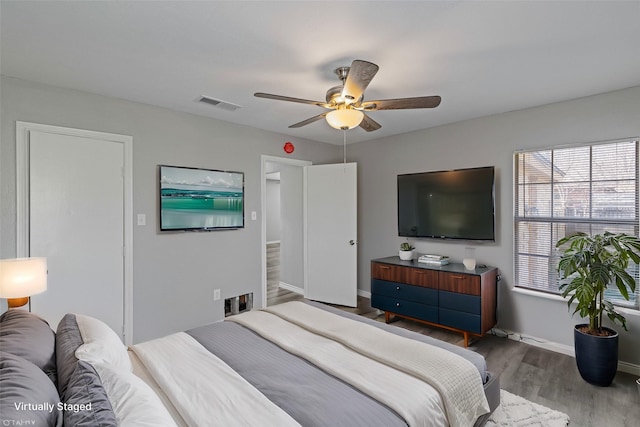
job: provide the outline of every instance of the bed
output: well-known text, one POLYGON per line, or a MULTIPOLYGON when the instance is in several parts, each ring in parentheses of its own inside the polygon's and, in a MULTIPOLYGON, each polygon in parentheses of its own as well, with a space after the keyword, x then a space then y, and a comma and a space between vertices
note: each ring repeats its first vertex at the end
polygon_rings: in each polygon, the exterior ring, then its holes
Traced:
POLYGON ((23 311, 12 310, 0 316, 0 410, 3 419, 39 419, 36 425, 75 426, 383 426, 481 426, 499 404, 499 381, 487 368, 483 357, 469 350, 315 302, 290 302, 229 317, 223 321, 126 347, 119 340, 116 334, 99 320, 80 314, 68 314, 61 321, 55 334, 41 318, 23 311))

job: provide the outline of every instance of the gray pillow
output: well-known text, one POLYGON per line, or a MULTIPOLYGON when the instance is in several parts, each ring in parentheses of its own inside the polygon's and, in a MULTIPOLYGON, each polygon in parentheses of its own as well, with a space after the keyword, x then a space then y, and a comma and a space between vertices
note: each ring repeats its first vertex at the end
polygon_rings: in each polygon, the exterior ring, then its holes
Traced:
POLYGON ((74 314, 66 314, 61 320, 58 325, 56 333, 56 340, 55 347, 57 371, 57 385, 60 396, 64 396, 69 381, 76 368, 78 360, 75 356, 76 349, 83 344, 83 343, 74 314))
POLYGON ((83 410, 64 410, 64 426, 89 427, 117 427, 117 423, 116 418, 109 400, 103 387, 99 376, 93 367, 89 364, 83 361, 79 361, 69 380, 65 394, 62 397, 62 401, 71 408, 78 408, 82 404, 86 408, 87 403, 91 403, 90 408, 83 410))
POLYGON ((56 355, 58 370, 58 389, 62 402, 67 405, 85 405, 91 402, 91 410, 83 410, 79 411, 65 410, 63 415, 65 426, 94 427, 104 427, 117 426, 116 418, 98 374, 90 364, 78 360, 75 356, 75 351, 83 342, 74 314, 66 314, 59 323, 56 334, 56 355))
POLYGON ((63 418, 59 406, 60 399, 54 385, 41 369, 25 359, 0 350, 0 412, 3 425, 28 425, 62 427, 63 418))
POLYGON ((56 373, 55 346, 55 334, 46 321, 34 314, 20 309, 12 309, 0 315, 0 347, 3 351, 23 358, 31 362, 42 370, 55 384, 57 380, 56 373))

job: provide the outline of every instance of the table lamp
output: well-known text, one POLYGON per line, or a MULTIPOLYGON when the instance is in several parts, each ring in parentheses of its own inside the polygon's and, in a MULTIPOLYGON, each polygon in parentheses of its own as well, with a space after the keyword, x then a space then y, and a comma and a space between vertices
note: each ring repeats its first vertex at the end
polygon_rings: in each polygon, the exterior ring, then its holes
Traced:
POLYGON ((44 292, 47 288, 47 263, 46 258, 35 257, 29 258, 4 259, 0 260, 0 298, 7 298, 8 308, 15 308, 23 306, 30 301, 30 296, 44 292))

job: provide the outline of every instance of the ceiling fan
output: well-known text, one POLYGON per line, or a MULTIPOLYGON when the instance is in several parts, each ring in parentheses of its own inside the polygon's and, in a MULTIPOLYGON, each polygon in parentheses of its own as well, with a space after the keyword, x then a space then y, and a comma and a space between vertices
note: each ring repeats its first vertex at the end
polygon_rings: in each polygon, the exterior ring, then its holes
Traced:
POLYGON ((253 95, 262 98, 315 105, 330 110, 289 126, 289 128, 298 128, 325 118, 329 125, 337 129, 347 130, 359 126, 367 132, 375 131, 382 126, 365 113, 369 111, 403 109, 434 108, 440 104, 441 100, 440 96, 431 96, 365 101, 363 93, 379 69, 378 65, 364 60, 354 60, 350 66, 339 67, 334 71, 343 84, 329 89, 326 94, 326 102, 310 100, 258 92, 253 95))

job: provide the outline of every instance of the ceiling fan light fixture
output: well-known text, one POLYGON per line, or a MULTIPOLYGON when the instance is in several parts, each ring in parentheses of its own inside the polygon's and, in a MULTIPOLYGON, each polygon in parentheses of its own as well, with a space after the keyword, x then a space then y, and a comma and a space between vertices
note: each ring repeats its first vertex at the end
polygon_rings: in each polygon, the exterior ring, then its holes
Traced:
POLYGON ((364 117, 364 113, 358 110, 353 109, 339 108, 328 113, 325 117, 328 124, 332 127, 336 129, 342 130, 347 129, 352 129, 358 126, 362 121, 364 117))

